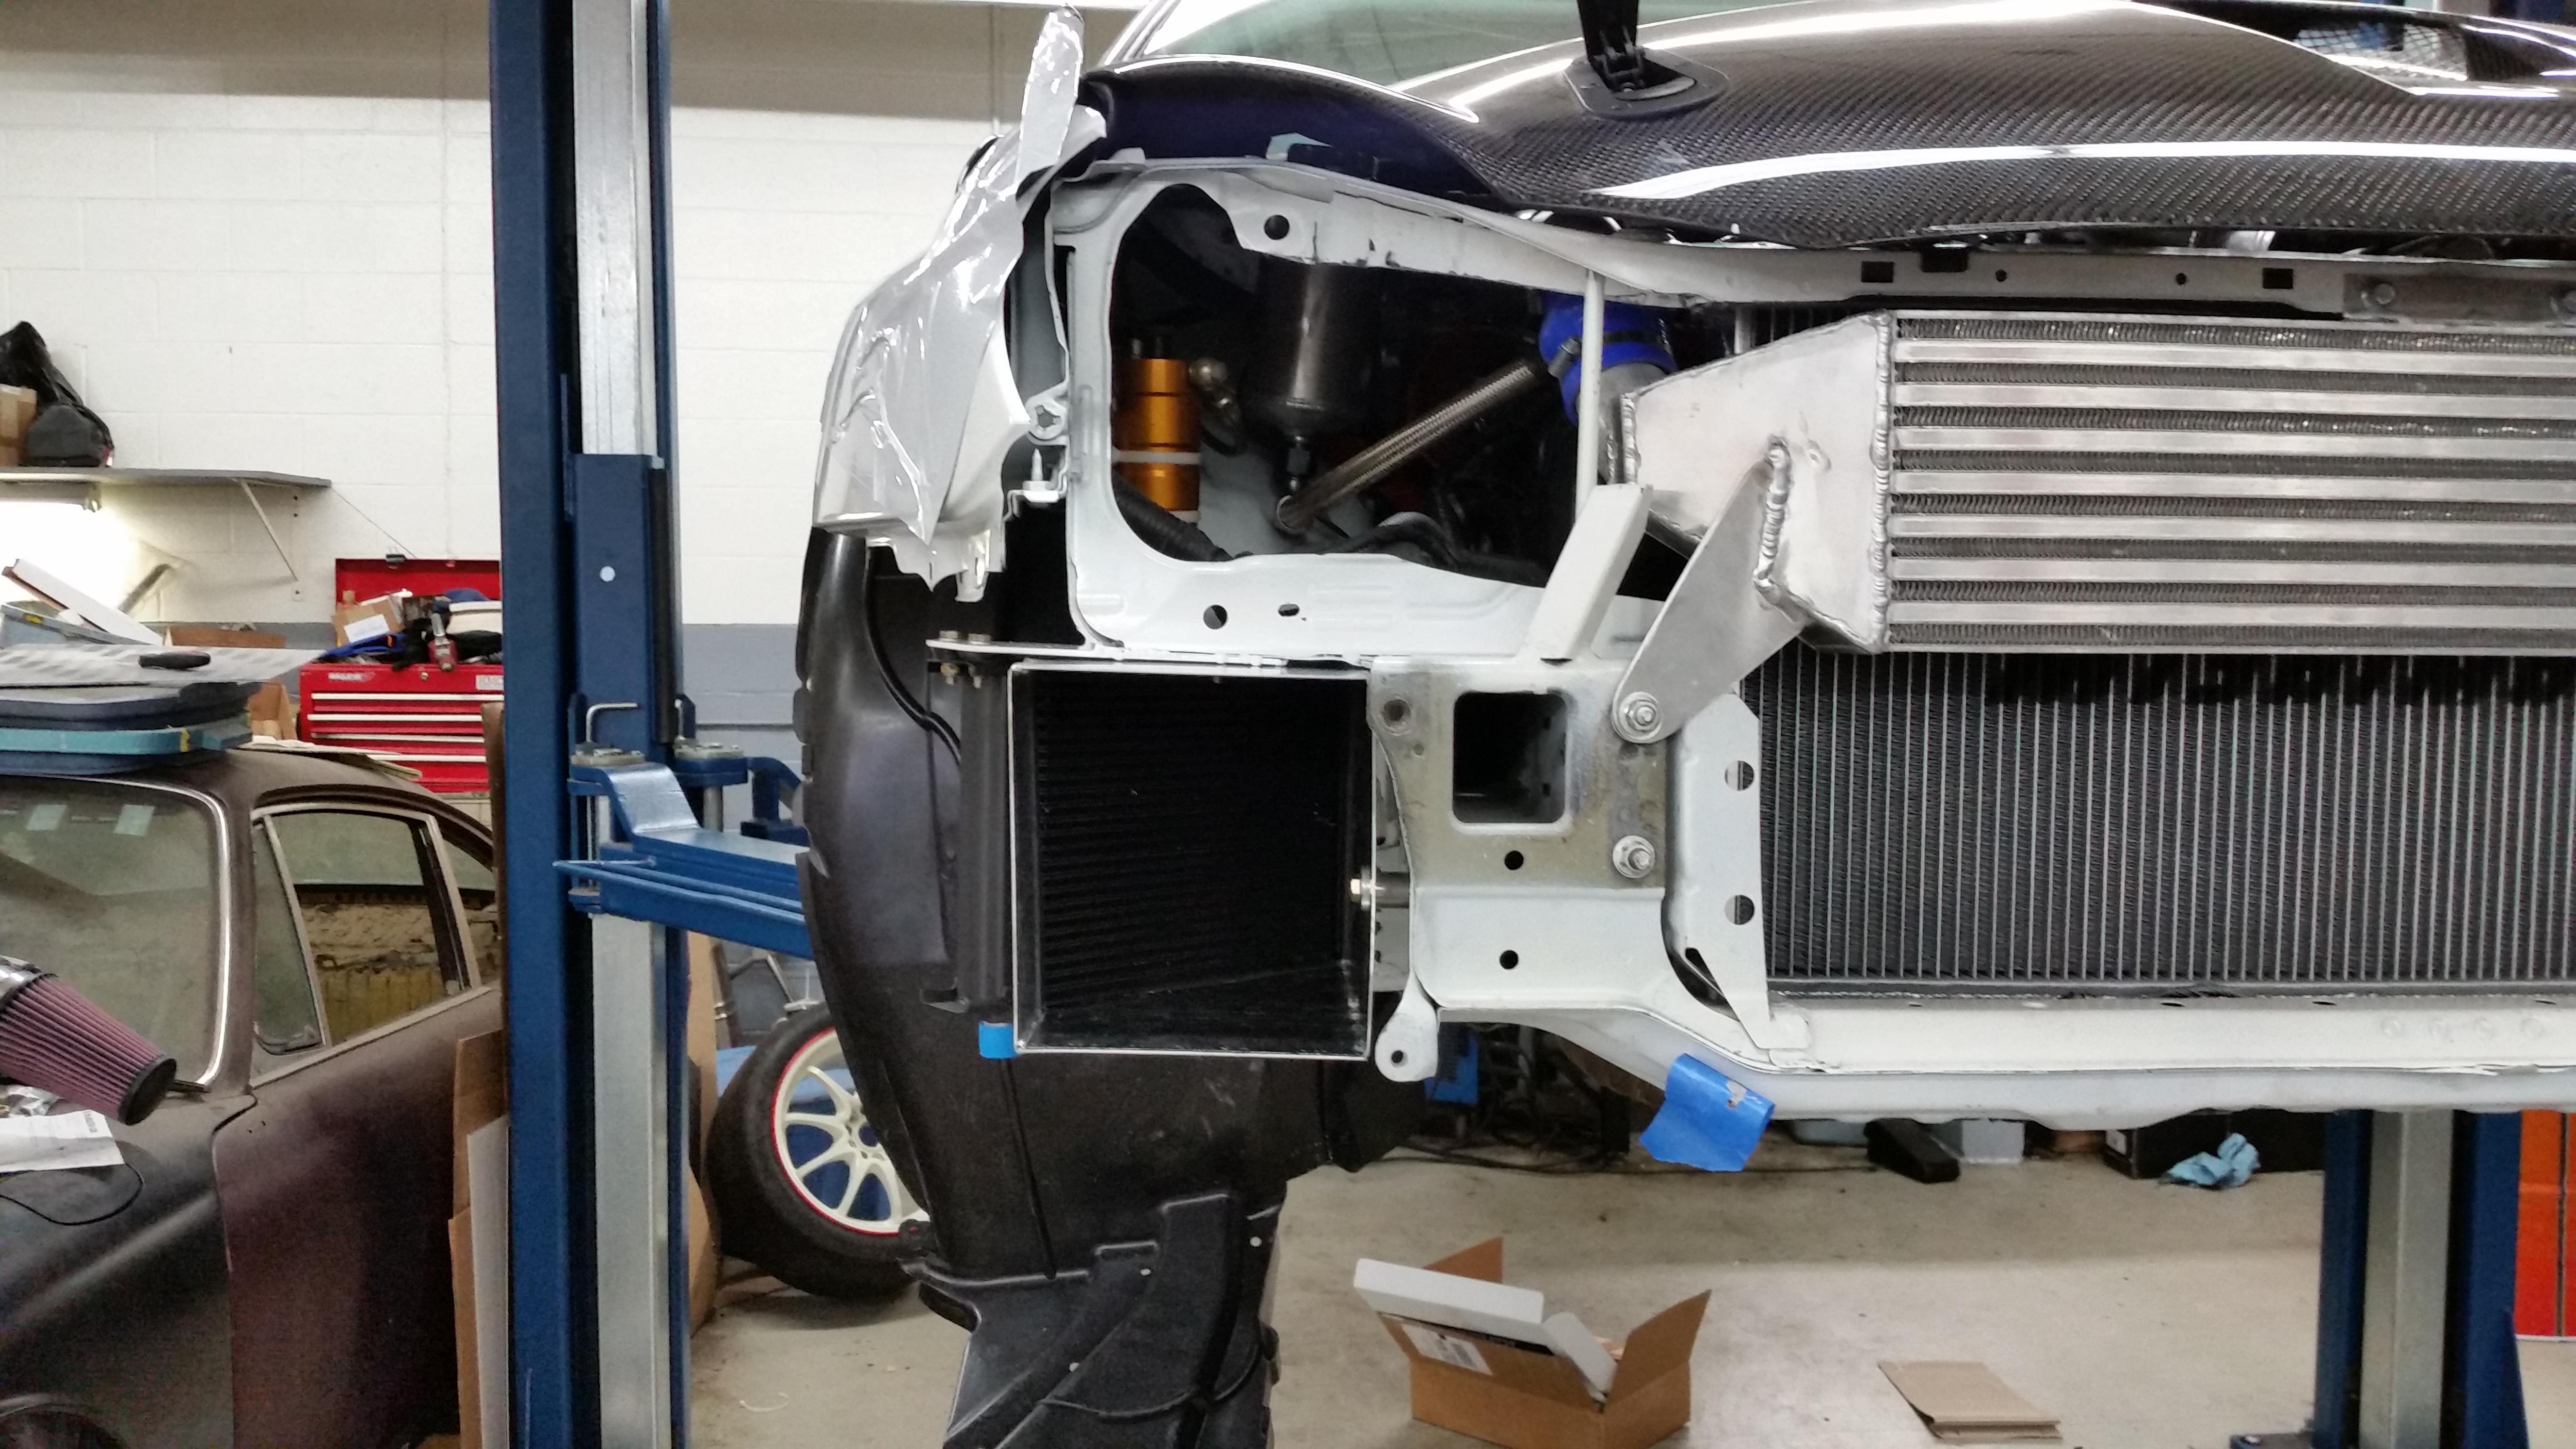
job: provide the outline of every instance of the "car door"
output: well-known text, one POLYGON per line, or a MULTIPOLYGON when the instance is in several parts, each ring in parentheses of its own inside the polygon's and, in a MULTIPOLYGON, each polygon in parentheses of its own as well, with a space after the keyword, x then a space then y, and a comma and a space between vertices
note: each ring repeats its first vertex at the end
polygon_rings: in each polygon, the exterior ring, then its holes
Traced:
POLYGON ((479 978, 475 934, 455 881, 476 862, 452 859, 460 833, 429 809, 392 798, 300 799, 256 812, 252 850, 254 932, 252 1107, 216 1134, 216 1176, 230 1261, 236 1443, 270 1446, 394 1446, 455 1425, 455 1359, 446 1227, 452 1200, 451 1109, 454 1043, 499 1025, 498 989, 479 978))

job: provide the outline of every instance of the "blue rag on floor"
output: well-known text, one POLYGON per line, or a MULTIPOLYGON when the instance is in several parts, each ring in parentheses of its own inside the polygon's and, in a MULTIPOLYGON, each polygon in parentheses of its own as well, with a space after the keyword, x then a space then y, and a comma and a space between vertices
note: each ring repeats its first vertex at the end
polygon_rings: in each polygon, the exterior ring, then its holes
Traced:
POLYGON ((1639 1144, 1658 1160, 1723 1172, 1741 1171, 1760 1139, 1774 1109, 1771 1101, 1687 1054, 1676 1059, 1667 1075, 1664 1104, 1639 1138, 1639 1144))
POLYGON ((2174 1165, 2165 1176, 2167 1181, 2214 1189, 2236 1187, 2248 1181, 2259 1165, 2258 1150, 2241 1134, 2231 1133, 2214 1151, 2197 1154, 2174 1165))

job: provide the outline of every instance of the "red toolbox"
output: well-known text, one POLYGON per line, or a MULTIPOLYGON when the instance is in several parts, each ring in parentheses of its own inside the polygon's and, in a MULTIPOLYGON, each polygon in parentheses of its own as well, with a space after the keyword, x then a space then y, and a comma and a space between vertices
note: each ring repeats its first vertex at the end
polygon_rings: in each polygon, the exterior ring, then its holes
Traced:
MULTIPOLYGON (((426 664, 399 668, 364 661, 314 662, 299 670, 299 735, 315 743, 362 749, 421 772, 424 787, 447 794, 484 794, 490 787, 484 751, 482 708, 502 699, 503 665, 464 662, 449 670, 426 664)), ((464 587, 499 599, 499 565, 490 559, 339 559, 334 584, 343 601, 370 598, 399 589, 426 595, 464 587)))
POLYGON ((2570 1194, 2576 1183, 2576 1154, 2571 1154, 2570 1113, 2531 1110, 2522 1114, 2523 1132, 2516 1290, 2516 1331, 2524 1337, 2576 1338, 2576 1251, 2576 1194, 2570 1194))
POLYGON ((351 661, 311 663, 299 671, 301 737, 311 742, 363 749, 421 772, 423 786, 441 793, 489 793, 482 720, 482 706, 501 700, 503 665, 467 663, 446 671, 428 664, 397 669, 380 664, 351 661))

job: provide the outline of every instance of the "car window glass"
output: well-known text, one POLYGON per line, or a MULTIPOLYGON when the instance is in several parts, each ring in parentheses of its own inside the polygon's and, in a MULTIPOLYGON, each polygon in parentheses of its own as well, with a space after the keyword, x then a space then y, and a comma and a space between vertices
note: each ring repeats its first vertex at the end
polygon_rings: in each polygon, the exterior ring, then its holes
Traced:
POLYGON ((449 875, 466 915, 466 942, 480 982, 494 985, 502 979, 502 953, 500 948, 498 890, 487 844, 443 823, 441 831, 449 875))
POLYGON ((22 958, 67 980, 105 1010, 176 1058, 183 1076, 202 1077, 211 1058, 220 954, 218 876, 213 820, 198 802, 170 791, 84 780, 0 777, 0 954, 22 958))
POLYGON ((320 1018, 287 890, 265 831, 252 831, 254 958, 254 1044, 263 1062, 285 1058, 323 1043, 320 1018))
POLYGON ((435 912, 441 903, 433 881, 423 869, 424 854, 418 826, 403 818, 350 811, 298 810, 270 817, 302 919, 331 1038, 343 1040, 435 1003, 463 985, 443 957, 435 912))

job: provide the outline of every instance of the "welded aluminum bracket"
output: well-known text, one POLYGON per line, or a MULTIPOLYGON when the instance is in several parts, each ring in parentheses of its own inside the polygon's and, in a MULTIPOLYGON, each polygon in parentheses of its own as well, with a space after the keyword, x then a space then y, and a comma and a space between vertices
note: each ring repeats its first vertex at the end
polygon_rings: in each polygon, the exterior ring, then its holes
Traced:
POLYGON ((1776 1052, 1805 1050, 1813 1039, 1806 1016, 1775 1005, 1769 997, 1761 861, 1761 725, 1739 695, 1729 691, 1691 721, 1672 747, 1671 827, 1673 858, 1665 921, 1670 952, 1718 993, 1755 1045, 1776 1052))
POLYGON ((1770 546, 1767 537, 1773 495, 1786 489, 1791 465, 1786 447, 1775 444, 1738 487, 1731 502, 1707 530, 1614 690, 1613 725, 1622 737, 1634 743, 1651 743, 1671 736, 1798 635, 1804 622, 1759 589, 1759 577, 1770 546))

